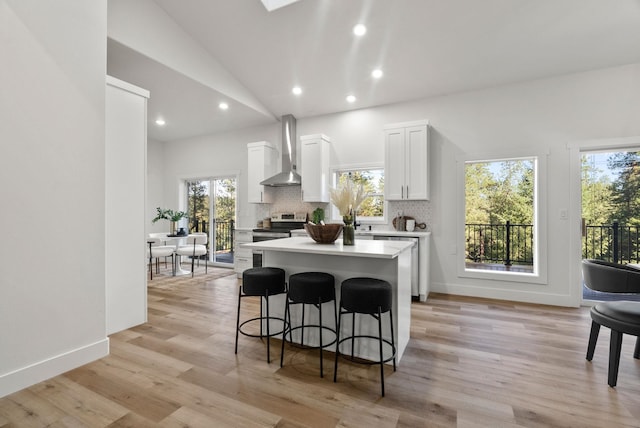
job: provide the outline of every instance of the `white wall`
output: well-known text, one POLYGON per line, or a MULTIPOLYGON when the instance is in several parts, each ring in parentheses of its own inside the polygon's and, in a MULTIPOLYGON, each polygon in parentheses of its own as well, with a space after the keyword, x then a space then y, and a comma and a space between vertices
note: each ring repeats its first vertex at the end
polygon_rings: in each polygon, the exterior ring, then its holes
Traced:
MULTIPOLYGON (((586 139, 640 135, 640 123, 637 119, 640 108, 640 98, 632 96, 640 91, 640 64, 512 85, 427 101, 418 105, 431 113, 429 117, 434 124, 433 153, 435 180, 433 191, 433 225, 431 271, 432 290, 446 292, 553 304, 570 305, 577 304, 570 291, 578 286, 569 275, 569 267, 572 260, 569 247, 570 229, 577 230, 577 225, 560 219, 560 210, 569 208, 569 152, 566 147, 567 142, 586 139), (458 153, 495 152, 503 149, 548 150, 548 193, 539 196, 546 199, 548 219, 548 246, 541 254, 548 260, 548 284, 544 285, 459 278, 456 274, 457 255, 451 254, 451 249, 456 243, 456 193, 455 158, 458 153)), ((572 213, 575 221, 579 221, 580 213, 572 213)))
POLYGON ((167 221, 160 221, 152 223, 157 213, 156 207, 165 208, 164 195, 164 175, 165 171, 164 164, 164 143, 152 140, 148 140, 147 147, 147 190, 146 211, 147 221, 146 219, 147 232, 168 232, 170 227, 167 221))
POLYGON ((176 143, 165 143, 164 160, 164 168, 165 172, 163 185, 165 192, 164 202, 165 208, 178 209, 186 209, 179 206, 180 198, 180 180, 187 178, 198 178, 209 177, 213 175, 238 175, 238 225, 249 227, 255 224, 256 212, 260 210, 259 204, 250 204, 246 202, 247 143, 259 141, 268 141, 280 146, 280 130, 279 123, 272 126, 265 126, 250 128, 231 133, 199 137, 176 143))
MULTIPOLYGON (((640 135, 640 64, 626 66, 522 83, 380 107, 311 118, 298 119, 297 135, 324 133, 332 138, 332 165, 383 162, 383 125, 390 123, 426 119, 430 121, 432 200, 425 206, 432 230, 431 281, 432 291, 563 305, 576 304, 572 299, 568 265, 571 261, 569 250, 569 221, 559 219, 560 209, 569 207, 569 153, 565 145, 571 141, 640 135), (457 187, 456 158, 463 153, 493 153, 513 149, 548 151, 548 193, 540 197, 546 198, 548 213, 548 246, 542 254, 548 258, 548 285, 462 278, 457 277, 456 233, 457 187)), ((166 145, 164 163, 169 165, 165 179, 165 200, 175 199, 177 176, 191 171, 235 168, 246 169, 246 143, 266 139, 279 143, 279 128, 274 127, 254 128, 223 136, 210 136, 166 145), (216 155, 223 153, 227 161, 221 164, 216 155)), ((254 219, 251 214, 262 213, 264 209, 248 207, 244 204, 246 226, 252 226, 254 219)), ((579 218, 579 213, 572 213, 573 218, 579 218)))
POLYGON ((0 246, 0 337, 0 397, 108 354, 108 340, 105 333, 104 189, 106 32, 106 1, 62 0, 51 2, 32 0, 0 0, 0 49, 2 53, 0 111, 0 195, 2 202, 0 213, 4 245, 0 246))

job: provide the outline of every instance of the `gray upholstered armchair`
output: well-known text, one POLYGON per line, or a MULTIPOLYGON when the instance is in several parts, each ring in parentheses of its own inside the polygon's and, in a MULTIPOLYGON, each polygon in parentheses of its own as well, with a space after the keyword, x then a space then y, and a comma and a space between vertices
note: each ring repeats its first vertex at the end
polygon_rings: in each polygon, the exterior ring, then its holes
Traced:
MULTIPOLYGON (((638 337, 634 352, 634 358, 640 358, 640 302, 633 302, 624 301, 601 302, 592 307, 591 312, 592 323, 586 359, 592 361, 601 324, 611 329, 608 376, 608 384, 612 387, 616 386, 618 373, 622 339, 623 334, 630 334, 638 337)), ((607 262, 599 260, 582 260, 583 278, 586 286, 592 290, 611 293, 640 293, 640 270, 630 266, 607 262)))

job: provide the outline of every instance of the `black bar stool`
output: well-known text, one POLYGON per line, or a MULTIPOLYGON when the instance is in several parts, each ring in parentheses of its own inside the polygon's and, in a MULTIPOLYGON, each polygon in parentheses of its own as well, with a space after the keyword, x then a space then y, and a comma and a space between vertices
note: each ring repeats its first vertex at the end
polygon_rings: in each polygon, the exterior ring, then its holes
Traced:
POLYGON ((393 360, 393 368, 396 372, 396 350, 395 346, 392 308, 393 298, 391 285, 386 281, 378 279, 361 277, 344 280, 341 285, 341 293, 340 310, 338 318, 338 338, 335 357, 334 382, 337 382, 338 359, 340 355, 340 344, 346 341, 351 340, 351 360, 363 364, 380 364, 380 369, 382 396, 385 396, 384 383, 384 363, 393 360), (379 343, 379 361, 354 360, 354 346, 356 339, 376 339, 379 343), (372 315, 378 322, 378 336, 355 334, 355 314, 372 315), (352 328, 351 335, 340 339, 341 323, 343 314, 352 314, 352 328), (381 318, 384 312, 389 312, 391 335, 391 340, 383 338, 381 318), (392 355, 385 359, 383 351, 383 342, 391 347, 392 355))
POLYGON ((285 332, 283 336, 280 365, 283 366, 284 352, 284 348, 287 332, 289 335, 289 342, 293 343, 292 331, 300 330, 300 345, 304 347, 304 330, 310 328, 318 328, 319 346, 306 346, 310 348, 319 348, 320 356, 320 376, 323 377, 323 349, 335 343, 337 339, 337 335, 335 327, 337 325, 335 285, 335 279, 333 275, 322 272, 305 272, 290 275, 285 309, 285 332), (334 301, 334 328, 323 325, 322 312, 322 304, 330 301, 334 301), (318 309, 319 317, 319 324, 305 324, 305 305, 312 305, 318 309), (302 304, 301 324, 292 328, 291 318, 290 305, 302 304), (323 343, 323 330, 328 330, 334 334, 334 339, 328 343, 323 343), (290 328, 286 328, 287 323, 290 328))
POLYGON ((283 333, 285 329, 275 332, 270 332, 270 321, 275 320, 279 320, 284 322, 286 328, 286 322, 283 318, 270 316, 269 307, 269 297, 274 295, 286 293, 285 272, 283 269, 272 267, 259 267, 250 269, 243 271, 243 281, 239 289, 237 321, 236 326, 235 351, 237 355, 239 333, 251 337, 267 338, 267 362, 270 363, 270 337, 283 333), (260 303, 260 316, 249 319, 240 324, 240 318, 241 302, 242 298, 250 296, 259 296, 265 299, 266 305, 266 315, 263 314, 262 305, 260 303), (250 334, 241 329, 246 324, 257 320, 260 324, 260 334, 250 334), (266 326, 266 335, 263 331, 263 322, 266 326))

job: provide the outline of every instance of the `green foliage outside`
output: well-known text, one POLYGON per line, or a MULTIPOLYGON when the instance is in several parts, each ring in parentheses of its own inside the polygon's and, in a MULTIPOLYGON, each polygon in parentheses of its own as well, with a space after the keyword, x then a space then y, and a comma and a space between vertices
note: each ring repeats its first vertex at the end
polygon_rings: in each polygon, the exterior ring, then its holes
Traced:
POLYGON ((209 231, 210 222, 210 186, 213 186, 214 200, 214 212, 216 228, 216 250, 218 251, 232 248, 232 225, 235 220, 236 190, 235 180, 231 179, 217 179, 215 180, 208 180, 187 182, 188 194, 188 206, 189 228, 190 232, 199 231, 209 231))
POLYGON ((357 213, 357 217, 379 217, 383 216, 384 206, 384 178, 381 170, 355 170, 357 171, 346 172, 338 174, 338 187, 345 182, 345 180, 351 179, 357 185, 362 185, 366 194, 369 195, 361 204, 357 213))
POLYGON ((530 159, 492 162, 477 162, 465 164, 465 213, 466 233, 466 259, 478 262, 503 262, 507 257, 506 222, 512 224, 509 254, 509 259, 530 265, 533 261, 534 184, 534 161, 530 159))
POLYGON ((214 213, 216 221, 227 222, 235 219, 235 207, 236 201, 235 197, 236 191, 235 180, 229 179, 220 179, 209 181, 196 181, 187 183, 188 189, 188 211, 190 228, 203 221, 209 224, 210 208, 210 203, 209 190, 210 184, 214 184, 215 196, 215 208, 214 213))
POLYGON ((603 225, 610 224, 616 221, 623 225, 640 226, 640 152, 618 152, 605 154, 606 158, 607 169, 600 167, 593 162, 591 156, 582 155, 582 195, 583 217, 587 225, 603 225))
POLYGON ((640 222, 640 152, 616 152, 612 153, 595 153, 582 156, 582 215, 585 226, 586 235, 583 239, 583 257, 613 260, 613 241, 611 225, 616 221, 620 226, 619 236, 620 246, 619 261, 638 262, 638 253, 640 249, 638 245, 640 222))
POLYGON ((209 208, 210 204, 209 197, 209 181, 195 181, 187 183, 188 189, 188 202, 189 224, 189 230, 193 232, 198 231, 202 231, 202 222, 208 225, 209 221, 209 208))
POLYGON ((515 160, 513 161, 489 162, 480 162, 467 164, 465 181, 465 205, 466 209, 465 218, 466 223, 497 224, 503 224, 509 221, 513 224, 533 224, 533 199, 534 195, 533 160, 515 160))
MULTIPOLYGON (((617 256, 620 262, 640 262, 640 166, 640 152, 585 153, 582 157, 582 216, 584 220, 583 257, 613 260, 613 223, 619 223, 619 252, 617 256)), ((533 161, 517 160, 516 161, 468 163, 465 170, 465 221, 467 225, 467 258, 476 262, 490 259, 489 252, 504 250, 504 235, 499 232, 498 225, 504 225, 508 220, 513 224, 533 224, 534 180, 533 161), (482 225, 497 225, 492 229, 470 228, 469 224, 482 225)), ((517 257, 520 250, 516 245, 512 256, 517 257)))

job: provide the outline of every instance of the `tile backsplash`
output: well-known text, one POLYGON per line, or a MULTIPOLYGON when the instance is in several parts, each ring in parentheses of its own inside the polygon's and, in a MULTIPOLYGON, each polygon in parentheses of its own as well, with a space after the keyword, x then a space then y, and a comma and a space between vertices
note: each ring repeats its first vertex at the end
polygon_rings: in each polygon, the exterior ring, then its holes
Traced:
MULTIPOLYGON (((322 203, 310 203, 302 202, 301 191, 301 186, 288 186, 286 187, 272 187, 266 188, 266 192, 271 192, 273 202, 270 204, 255 204, 255 209, 256 221, 268 217, 273 213, 280 212, 306 212, 310 215, 318 207, 328 210, 330 204, 322 203)), ((376 224, 372 227, 375 229, 387 229, 391 228, 392 219, 397 216, 399 212, 406 216, 410 216, 415 218, 417 223, 425 223, 430 226, 431 220, 431 212, 430 201, 390 201, 387 205, 387 217, 388 223, 383 225, 376 224)))
POLYGON ((415 218, 417 223, 425 223, 428 227, 431 223, 431 201, 389 201, 387 208, 387 217, 391 225, 392 219, 400 213, 405 216, 410 216, 415 218))

